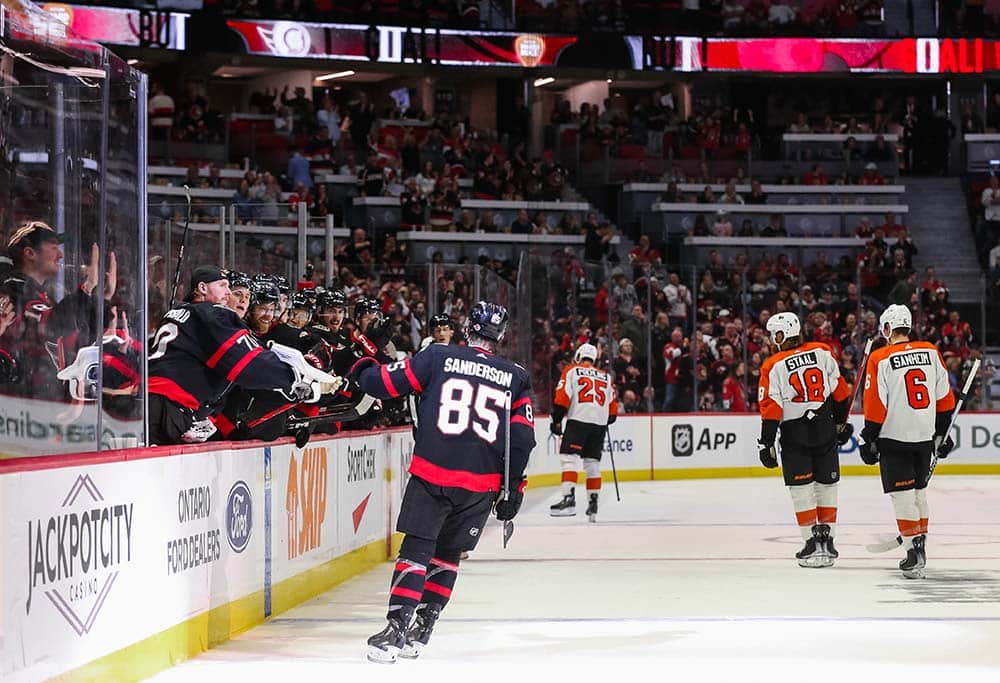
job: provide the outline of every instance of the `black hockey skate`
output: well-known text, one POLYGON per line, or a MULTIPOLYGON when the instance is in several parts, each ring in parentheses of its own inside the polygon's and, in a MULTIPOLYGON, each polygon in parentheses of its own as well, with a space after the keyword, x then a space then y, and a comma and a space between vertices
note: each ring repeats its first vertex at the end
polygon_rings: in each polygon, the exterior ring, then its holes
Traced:
POLYGON ((596 522, 596 517, 598 510, 598 494, 592 492, 589 496, 589 500, 586 512, 589 522, 594 523, 596 522))
POLYGON ((827 553, 825 546, 826 541, 821 534, 821 526, 826 528, 826 538, 829 539, 829 527, 826 525, 814 525, 812 528, 812 537, 806 541, 802 549, 795 555, 801 567, 810 568, 822 568, 832 566, 833 560, 827 553))
POLYGON ((366 655, 368 660, 376 663, 391 664, 395 662, 398 655, 406 643, 406 629, 412 613, 399 615, 399 618, 389 618, 386 626, 383 630, 369 638, 367 642, 368 646, 366 655))
POLYGON ((550 506, 550 515, 556 517, 571 516, 575 516, 575 494, 572 489, 569 494, 564 496, 562 500, 550 506))
POLYGON ((829 525, 821 524, 814 528, 814 535, 818 534, 817 547, 823 551, 825 562, 822 566, 825 567, 833 566, 834 561, 840 556, 834 545, 833 539, 829 525))
POLYGON ((906 557, 899 562, 899 567, 905 577, 911 579, 921 579, 925 577, 924 568, 926 564, 925 543, 926 538, 925 535, 919 535, 913 538, 913 546, 907 550, 906 557))
POLYGON ((426 604, 417 609, 415 620, 406 633, 405 638, 405 645, 399 653, 399 658, 414 659, 418 658, 422 650, 428 643, 434 627, 441 613, 440 605, 426 604))

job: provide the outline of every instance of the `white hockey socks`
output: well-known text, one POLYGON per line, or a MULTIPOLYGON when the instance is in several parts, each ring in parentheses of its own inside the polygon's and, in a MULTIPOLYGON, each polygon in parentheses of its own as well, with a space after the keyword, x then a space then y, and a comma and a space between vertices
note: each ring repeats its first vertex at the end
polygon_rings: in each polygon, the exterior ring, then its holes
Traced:
POLYGON ((600 463, 597 459, 583 458, 583 464, 586 474, 586 487, 588 494, 597 493, 600 491, 602 482, 601 477, 600 463))
POLYGON ((830 536, 834 535, 837 518, 838 502, 838 483, 822 484, 817 482, 812 485, 815 487, 815 497, 817 508, 817 518, 818 524, 824 524, 830 526, 830 536))
POLYGON ((916 503, 919 516, 919 533, 925 535, 928 531, 929 506, 927 500, 927 488, 915 490, 916 503))
POLYGON ((561 488, 561 494, 564 496, 570 495, 573 491, 577 482, 578 472, 580 468, 580 457, 573 454, 560 454, 560 459, 562 471, 561 488))
POLYGON ((817 501, 813 482, 808 484, 788 487, 797 521, 803 540, 809 540, 812 536, 812 527, 817 524, 817 501))
POLYGON ((914 537, 920 534, 920 514, 915 490, 906 490, 890 493, 896 518, 898 528, 903 541, 903 548, 908 549, 912 547, 914 537))

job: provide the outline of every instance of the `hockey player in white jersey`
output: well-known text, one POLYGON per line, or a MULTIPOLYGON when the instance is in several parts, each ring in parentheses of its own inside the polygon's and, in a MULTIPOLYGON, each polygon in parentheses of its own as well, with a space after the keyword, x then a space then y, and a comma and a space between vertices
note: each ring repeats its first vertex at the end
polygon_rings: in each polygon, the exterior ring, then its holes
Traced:
POLYGON ((599 353, 594 345, 586 343, 577 348, 573 363, 565 368, 556 389, 550 427, 552 434, 563 437, 560 448, 562 471, 561 500, 550 507, 551 516, 575 516, 575 490, 581 457, 586 475, 586 488, 588 495, 588 507, 586 513, 591 522, 596 521, 601 480, 600 462, 607 435, 607 426, 616 420, 618 411, 613 382, 609 373, 594 366, 599 353), (561 423, 567 417, 565 433, 561 423))
POLYGON ((837 512, 837 486, 839 479, 838 444, 846 443, 853 431, 847 421, 850 393, 829 347, 821 343, 801 343, 801 325, 794 313, 784 312, 770 317, 766 326, 777 352, 770 356, 761 367, 758 399, 762 420, 759 459, 766 468, 778 468, 777 434, 780 426, 781 463, 785 483, 790 492, 797 521, 805 546, 795 555, 801 567, 831 567, 838 556, 833 541, 837 512))
POLYGON ((951 389, 946 368, 938 350, 931 342, 909 340, 912 318, 910 310, 902 305, 891 305, 882 314, 879 321, 880 332, 889 341, 887 345, 871 353, 865 369, 864 408, 865 425, 862 431, 861 457, 868 466, 879 463, 884 492, 891 497, 899 531, 906 556, 898 565, 906 578, 922 578, 926 560, 925 548, 929 512, 926 493, 935 443, 939 459, 946 457, 955 445, 950 438, 944 439, 956 401, 951 389))

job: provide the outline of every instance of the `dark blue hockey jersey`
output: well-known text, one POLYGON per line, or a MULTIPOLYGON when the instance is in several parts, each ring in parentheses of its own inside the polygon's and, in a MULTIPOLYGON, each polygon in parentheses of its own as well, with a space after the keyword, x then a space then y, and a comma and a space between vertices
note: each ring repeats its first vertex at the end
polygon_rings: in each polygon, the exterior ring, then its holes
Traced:
POLYGON ((531 451, 535 445, 533 411, 530 380, 526 371, 517 364, 476 347, 433 344, 410 359, 364 369, 359 378, 361 388, 367 393, 380 398, 393 398, 413 392, 421 394, 418 412, 419 421, 409 473, 433 484, 481 492, 500 490, 503 467, 506 403, 510 399, 510 478, 513 486, 520 484, 531 451))

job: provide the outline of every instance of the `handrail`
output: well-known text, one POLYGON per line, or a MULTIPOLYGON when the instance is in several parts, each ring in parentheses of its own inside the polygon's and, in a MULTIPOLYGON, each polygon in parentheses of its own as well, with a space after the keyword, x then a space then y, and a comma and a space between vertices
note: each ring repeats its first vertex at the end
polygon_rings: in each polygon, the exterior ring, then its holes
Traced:
POLYGON ((703 213, 714 213, 720 210, 731 213, 774 214, 854 214, 889 213, 904 214, 909 212, 909 205, 861 205, 821 204, 799 205, 766 204, 762 205, 717 203, 712 204, 690 203, 675 203, 655 202, 650 211, 662 213, 678 213, 682 212, 703 213))
MULTIPOLYGON (((829 194, 833 195, 842 194, 846 195, 857 194, 905 194, 905 185, 809 185, 799 184, 793 185, 765 184, 761 186, 763 192, 770 194, 829 194)), ((665 192, 669 183, 651 182, 649 183, 625 183, 622 188, 624 192, 665 192)), ((702 192, 706 184, 714 192, 724 192, 726 184, 710 183, 705 184, 693 183, 677 183, 678 191, 687 192, 702 192)), ((736 184, 736 191, 742 193, 748 193, 752 190, 750 184, 736 184)))

